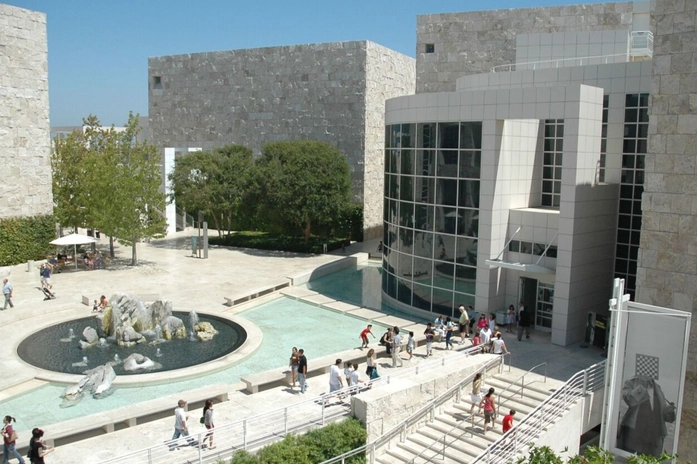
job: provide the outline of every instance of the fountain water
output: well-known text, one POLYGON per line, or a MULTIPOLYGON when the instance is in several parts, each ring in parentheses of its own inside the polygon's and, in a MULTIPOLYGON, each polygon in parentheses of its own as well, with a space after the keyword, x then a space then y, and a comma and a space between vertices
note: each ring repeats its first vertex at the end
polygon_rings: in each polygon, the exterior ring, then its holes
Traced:
POLYGON ((71 339, 74 339, 76 336, 73 329, 71 327, 69 330, 69 335, 67 336, 71 339))
POLYGON ((162 355, 161 349, 159 348, 157 348, 156 353, 156 357, 161 357, 162 355))
POLYGON ((88 364, 88 360, 87 356, 84 356, 82 359, 83 363, 86 365, 88 364))
POLYGON ((156 340, 159 341, 163 339, 163 335, 161 325, 159 324, 158 323, 155 327, 156 340))
POLYGON ((191 330, 190 339, 192 341, 196 341, 197 339, 196 334, 195 327, 199 322, 199 317, 195 310, 191 310, 190 315, 191 330))
POLYGON ((114 357, 114 361, 116 364, 120 364, 121 362, 120 358, 118 354, 115 354, 114 357))

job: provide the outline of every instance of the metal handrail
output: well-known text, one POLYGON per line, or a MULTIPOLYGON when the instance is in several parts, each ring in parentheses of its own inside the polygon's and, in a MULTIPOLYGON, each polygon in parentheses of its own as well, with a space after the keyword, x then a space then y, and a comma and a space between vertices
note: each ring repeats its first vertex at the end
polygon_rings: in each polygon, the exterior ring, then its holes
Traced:
MULTIPOLYGON (((498 399, 497 404, 497 413, 501 412, 500 411, 501 403, 501 399, 502 395, 508 391, 512 387, 516 386, 517 382, 521 379, 520 393, 522 398, 524 395, 525 379, 526 375, 530 374, 536 369, 541 366, 545 366, 544 383, 546 383, 547 379, 547 362, 543 362, 533 367, 523 374, 517 379, 513 382, 500 393, 497 395, 498 399)), ((508 400, 512 397, 510 397, 504 401, 505 404, 508 400)))
MULTIPOLYGON (((326 413, 325 408, 327 403, 339 397, 349 396, 374 385, 383 383, 390 384, 394 378, 409 377, 451 364, 457 364, 462 359, 481 352, 481 346, 473 346, 438 359, 429 360, 412 367, 404 368, 362 383, 357 386, 345 388, 329 394, 325 394, 281 408, 269 411, 214 428, 216 444, 226 442, 226 446, 219 446, 216 455, 241 449, 245 450, 266 444, 290 433, 302 431, 317 425, 323 425, 328 421, 351 414, 348 409, 339 409, 326 413), (304 407, 310 407, 310 414, 289 414, 289 408, 295 409, 304 407), (312 405, 322 405, 321 412, 316 411, 312 412, 312 405), (255 435, 251 432, 258 429, 263 431, 261 435, 255 435), (303 416, 302 420, 297 420, 297 416, 303 416), (221 435, 228 438, 220 439, 221 435)), ((158 445, 133 452, 104 462, 104 464, 143 462, 154 464, 158 455, 168 449, 158 445), (140 456, 144 461, 135 461, 140 456)), ((206 430, 196 436, 200 441, 206 434, 206 430)))
MULTIPOLYGON (((559 68, 561 63, 572 61, 577 61, 579 66, 583 66, 585 60, 587 65, 591 61, 602 61, 594 64, 608 64, 608 59, 613 58, 624 57, 628 62, 629 58, 629 53, 623 53, 617 54, 592 56, 565 58, 519 63, 512 63, 494 66, 489 70, 493 73, 500 72, 510 72, 514 70, 518 70, 517 67, 532 66, 532 70, 537 70, 539 65, 553 63, 556 65, 538 69, 548 69, 559 68)), ((529 71, 529 68, 524 69, 529 71)))
POLYGON ((575 374, 544 401, 534 409, 512 429, 507 432, 476 457, 470 464, 484 463, 489 464, 505 464, 513 460, 514 456, 529 446, 547 426, 555 421, 565 413, 571 403, 575 403, 580 398, 604 386, 605 360, 575 374))
MULTIPOLYGON (((459 400, 463 386, 472 382, 477 373, 473 373, 463 379, 436 398, 432 400, 384 434, 367 444, 336 457, 322 462, 321 464, 345 463, 347 458, 360 454, 366 453, 370 455, 368 462, 373 463, 375 459, 375 453, 376 449, 382 446, 398 435, 399 435, 402 442, 406 439, 407 429, 420 421, 424 416, 429 415, 429 422, 433 421, 435 414, 435 409, 450 399, 454 396, 459 400)), ((502 364, 503 358, 489 360, 482 368, 485 373, 490 368, 498 363, 502 364)))

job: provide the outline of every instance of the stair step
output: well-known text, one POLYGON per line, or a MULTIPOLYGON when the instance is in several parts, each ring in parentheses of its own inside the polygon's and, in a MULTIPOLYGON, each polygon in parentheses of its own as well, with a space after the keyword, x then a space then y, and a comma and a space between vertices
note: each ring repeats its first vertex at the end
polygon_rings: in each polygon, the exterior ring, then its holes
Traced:
MULTIPOLYGON (((477 427, 474 431, 468 428, 463 427, 463 428, 458 429, 464 432, 455 431, 460 442, 470 445, 478 450, 477 453, 478 454, 491 444, 494 439, 490 440, 485 436, 481 434, 481 430, 477 427)), ((443 423, 427 424, 427 427, 419 430, 428 432, 430 436, 434 436, 437 434, 441 436, 449 431, 453 427, 446 427, 443 423)))
MULTIPOLYGON (((512 395, 519 394, 521 386, 518 384, 512 387, 504 379, 494 378, 487 379, 486 386, 495 388, 497 394, 505 391, 504 395, 508 395, 510 393, 512 395)), ((542 401, 548 397, 552 392, 538 389, 540 388, 535 388, 535 384, 531 385, 526 385, 523 391, 524 397, 528 397, 533 399, 536 401, 542 401)))
MULTIPOLYGON (((525 389, 526 393, 528 390, 535 394, 541 395, 541 398, 545 398, 554 392, 557 388, 551 384, 538 381, 529 382, 531 380, 526 379, 525 389)), ((503 390, 511 385, 511 381, 500 376, 495 376, 493 377, 488 377, 484 382, 487 386, 490 384, 495 388, 499 387, 503 390)), ((511 391, 520 388, 520 380, 515 385, 515 387, 511 387, 511 391)))
MULTIPOLYGON (((466 454, 473 458, 477 456, 486 449, 488 442, 482 444, 481 440, 473 440, 469 433, 464 431, 462 432, 456 431, 455 433, 448 437, 446 441, 450 447, 454 448, 461 452, 466 454)), ((430 427, 420 428, 417 434, 423 436, 423 439, 432 444, 435 440, 441 440, 444 433, 430 427)), ((439 449, 436 445, 433 449, 439 449)))
POLYGON ((502 436, 500 429, 501 428, 500 421, 492 428, 490 428, 486 435, 483 432, 483 417, 479 416, 475 422, 474 426, 469 422, 465 424, 452 418, 451 416, 441 415, 436 417, 435 422, 428 424, 435 426, 435 425, 445 433, 452 429, 456 425, 461 424, 461 428, 471 431, 477 437, 488 442, 487 446, 502 436))
POLYGON ((417 454, 423 453, 419 459, 424 459, 424 462, 449 462, 455 464, 467 464, 471 461, 473 457, 452 447, 447 447, 445 451, 445 457, 442 453, 442 446, 435 446, 426 451, 426 448, 434 442, 421 434, 417 433, 408 437, 405 443, 399 444, 399 446, 404 445, 409 446, 410 450, 418 450, 417 454))

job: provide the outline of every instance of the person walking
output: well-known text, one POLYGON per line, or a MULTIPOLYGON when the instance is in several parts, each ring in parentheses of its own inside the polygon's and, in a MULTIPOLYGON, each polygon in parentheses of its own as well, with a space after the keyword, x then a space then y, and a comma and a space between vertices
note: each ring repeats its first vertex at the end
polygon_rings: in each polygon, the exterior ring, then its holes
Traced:
POLYGON ((432 346, 435 335, 435 331, 434 331, 430 322, 429 322, 424 332, 424 334, 426 338, 426 356, 432 356, 432 346))
POLYGON ((366 362, 367 366, 366 370, 366 374, 369 379, 377 378, 373 376, 373 372, 376 368, 376 365, 375 350, 371 348, 368 352, 367 355, 366 362))
POLYGON ((464 344, 466 339, 469 335, 469 318, 464 306, 461 305, 458 309, 460 313, 459 319, 458 319, 460 339, 459 345, 464 344))
POLYGON ((44 457, 48 454, 54 451, 54 447, 50 447, 45 445, 42 439, 44 435, 44 431, 39 428, 34 428, 32 431, 32 437, 29 444, 30 452, 31 453, 30 458, 32 464, 45 464, 44 457))
POLYGON ((482 399, 481 393, 482 381, 482 375, 478 372, 475 376, 473 381, 471 395, 471 402, 470 415, 474 415, 474 408, 479 405, 482 399))
POLYGON ((202 418, 203 419, 203 423, 208 432, 207 433, 201 442, 203 447, 205 447, 205 443, 208 438, 209 441, 208 449, 211 450, 215 449, 213 432, 214 426, 214 421, 213 417, 214 413, 213 408, 213 404, 212 400, 207 400, 204 406, 202 418))
POLYGON ((410 361, 413 357, 413 353, 415 345, 414 334, 413 330, 409 332, 409 337, 407 341, 407 346, 406 350, 409 355, 409 359, 410 361))
POLYGON ((12 301, 13 293, 13 286, 6 277, 3 281, 3 289, 2 289, 5 300, 3 310, 8 308, 8 304, 10 308, 15 308, 12 301))
POLYGON ((51 272, 52 268, 50 264, 42 264, 41 269, 40 276, 41 274, 41 279, 42 287, 48 289, 48 290, 52 289, 51 278, 51 272))
POLYGON ((293 347, 291 356, 289 360, 289 366, 291 369, 292 387, 295 387, 296 385, 298 370, 298 358, 299 356, 297 347, 293 347))
POLYGON ((452 337, 454 326, 450 316, 448 316, 444 325, 445 335, 445 346, 446 350, 449 349, 453 349, 453 344, 451 339, 452 337))
POLYGON ((188 421, 188 415, 185 409, 187 402, 181 398, 178 402, 178 407, 174 409, 175 417, 175 430, 169 446, 170 452, 178 448, 176 441, 180 436, 185 437, 190 446, 195 446, 199 444, 192 438, 190 436, 187 423, 188 421))
POLYGON ((368 335, 370 335, 374 338, 375 338, 374 334, 372 332, 372 325, 368 324, 366 328, 361 332, 359 337, 362 341, 362 344, 361 349, 366 348, 368 348, 369 342, 368 335))
POLYGON ((493 335, 496 331, 496 317, 495 313, 490 313, 488 323, 491 331, 493 335))
POLYGON ((396 363, 399 363, 399 367, 403 367, 403 362, 400 355, 401 351, 402 338, 399 327, 395 326, 393 329, 393 338, 392 361, 392 367, 394 368, 398 367, 396 363))
POLYGON ((2 434, 4 443, 3 450, 3 464, 8 464, 9 462, 10 455, 18 459, 20 464, 24 464, 25 462, 22 456, 16 449, 16 441, 18 437, 11 424, 17 420, 13 417, 8 415, 4 417, 3 422, 2 434))
POLYGON ((490 388, 485 396, 481 401, 479 406, 479 410, 484 409, 484 417, 485 419, 483 428, 483 432, 485 435, 489 427, 490 422, 492 428, 495 424, 495 412, 496 408, 495 405, 494 388, 490 388))
POLYGON ((529 309, 525 306, 521 305, 518 316, 518 331, 517 333, 518 339, 520 342, 524 331, 526 335, 526 339, 530 338, 529 332, 530 320, 530 313, 529 309))
POLYGON ((330 374, 329 381, 330 393, 340 390, 343 386, 343 382, 341 368, 342 360, 339 358, 337 358, 335 364, 330 367, 330 374))
POLYGON ((300 394, 304 394, 306 390, 307 386, 306 380, 307 370, 307 359, 304 353, 304 349, 298 349, 298 363, 297 376, 300 387, 300 394))
POLYGON ((516 316, 515 307, 511 304, 508 309, 506 320, 507 325, 506 326, 506 332, 509 333, 514 333, 513 328, 516 321, 516 316))
POLYGON ((503 355, 505 353, 510 353, 506 346, 501 333, 497 332, 496 336, 491 343, 492 347, 493 354, 503 355))
POLYGON ((511 409, 508 415, 504 416, 502 423, 502 430, 503 434, 504 434, 513 428, 514 415, 517 414, 515 410, 511 409))

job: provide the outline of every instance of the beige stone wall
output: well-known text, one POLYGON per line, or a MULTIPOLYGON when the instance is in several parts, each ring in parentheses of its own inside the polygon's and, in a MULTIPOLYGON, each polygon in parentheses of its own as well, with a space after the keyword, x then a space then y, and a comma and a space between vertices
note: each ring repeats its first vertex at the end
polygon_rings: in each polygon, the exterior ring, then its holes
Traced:
MULTIPOLYGON (((653 77, 650 108, 649 147, 646 159, 646 177, 642 206, 643 214, 638 269, 636 298, 638 302, 663 306, 693 312, 697 309, 697 76, 697 28, 694 21, 697 16, 697 0, 657 0, 653 18, 656 26, 654 42, 653 77)), ((691 329, 680 431, 678 454, 681 462, 697 461, 697 448, 693 445, 697 440, 697 324, 693 321, 691 329)))
POLYGON ((0 218, 49 214, 53 208, 50 161, 50 140, 46 14, 0 4, 0 165, 2 169, 2 180, 0 184, 0 218))
POLYGON ((364 235, 366 240, 382 236, 383 215, 384 173, 385 101, 390 98, 415 94, 415 60, 392 50, 374 43, 367 42, 366 73, 365 136, 364 183, 363 187, 364 207, 364 235))
POLYGON ((492 66, 516 62, 516 34, 523 33, 575 32, 631 29, 634 4, 630 2, 529 8, 423 15, 417 16, 417 82, 416 93, 454 91, 456 79, 464 75, 489 72, 492 66), (434 44, 435 53, 425 53, 425 44, 434 44))

